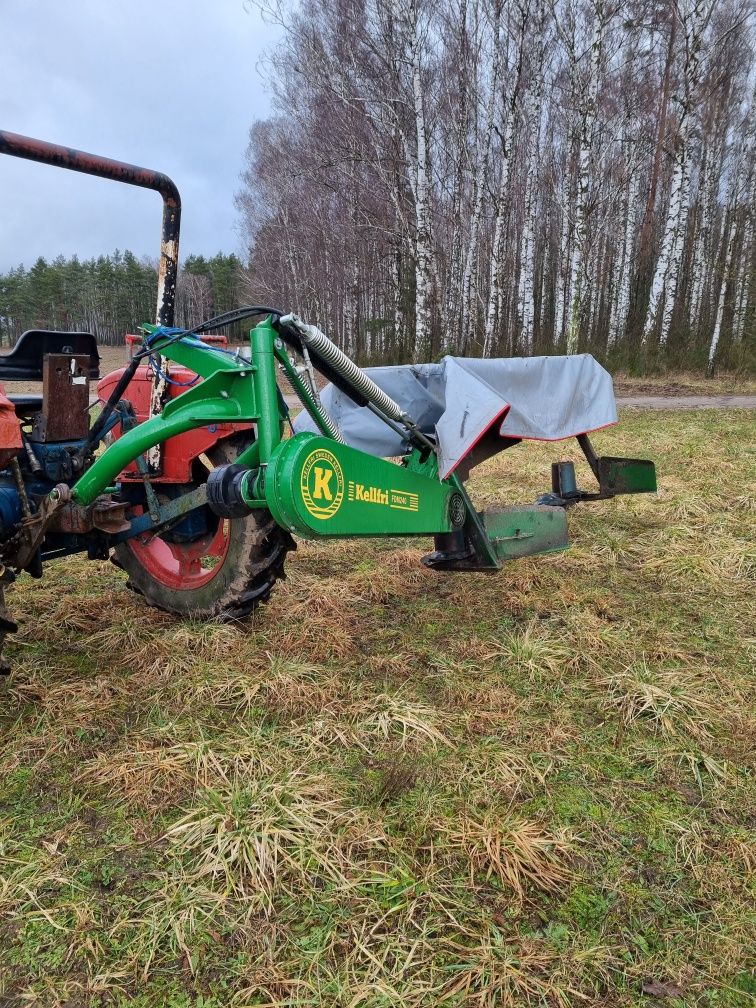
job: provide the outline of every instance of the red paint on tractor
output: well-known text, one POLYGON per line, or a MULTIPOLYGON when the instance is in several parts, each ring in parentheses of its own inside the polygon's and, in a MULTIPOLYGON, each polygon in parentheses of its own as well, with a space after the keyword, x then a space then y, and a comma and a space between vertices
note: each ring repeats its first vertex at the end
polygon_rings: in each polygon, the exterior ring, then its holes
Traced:
POLYGON ((20 423, 16 413, 14 405, 5 394, 4 387, 0 383, 0 447, 0 465, 5 466, 17 455, 23 446, 20 423))
POLYGON ((129 546, 147 572, 157 581, 174 591, 185 591, 197 589, 210 582, 221 570, 229 547, 230 533, 228 520, 219 519, 216 529, 200 539, 183 543, 173 543, 161 537, 149 534, 131 539, 129 546))

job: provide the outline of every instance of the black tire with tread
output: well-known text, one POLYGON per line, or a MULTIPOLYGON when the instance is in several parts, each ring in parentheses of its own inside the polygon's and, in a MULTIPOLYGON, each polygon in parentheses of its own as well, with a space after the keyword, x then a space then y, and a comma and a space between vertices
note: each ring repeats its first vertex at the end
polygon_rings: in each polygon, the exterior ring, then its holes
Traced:
MULTIPOLYGON (((156 580, 144 567, 127 542, 117 546, 112 561, 128 574, 128 587, 142 595, 149 604, 178 616, 202 619, 238 620, 250 615, 255 608, 268 600, 277 580, 285 578, 284 567, 287 552, 297 548, 289 532, 280 528, 267 510, 256 509, 247 516, 230 520, 230 540, 227 553, 218 566, 217 575, 197 589, 176 590, 156 580)), ((249 441, 243 436, 235 436, 217 444, 206 453, 215 466, 233 462, 249 441)))

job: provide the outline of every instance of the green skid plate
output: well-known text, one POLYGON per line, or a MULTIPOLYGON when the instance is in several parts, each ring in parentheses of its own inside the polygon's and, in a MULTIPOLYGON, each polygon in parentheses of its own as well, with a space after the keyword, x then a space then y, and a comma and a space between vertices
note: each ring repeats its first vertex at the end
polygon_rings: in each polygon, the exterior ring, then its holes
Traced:
POLYGON ((654 463, 647 460, 631 459, 607 456, 598 458, 598 478, 602 493, 609 493, 613 495, 652 492, 657 490, 656 473, 654 463))
POLYGON ((308 538, 327 536, 394 536, 430 534, 452 530, 450 513, 457 515, 460 522, 464 520, 464 507, 454 487, 334 441, 308 432, 303 432, 276 446, 267 468, 264 489, 267 505, 279 525, 308 538))
POLYGON ((498 558, 503 560, 564 549, 568 544, 566 512, 561 508, 539 505, 509 507, 486 511, 482 516, 486 532, 498 558))

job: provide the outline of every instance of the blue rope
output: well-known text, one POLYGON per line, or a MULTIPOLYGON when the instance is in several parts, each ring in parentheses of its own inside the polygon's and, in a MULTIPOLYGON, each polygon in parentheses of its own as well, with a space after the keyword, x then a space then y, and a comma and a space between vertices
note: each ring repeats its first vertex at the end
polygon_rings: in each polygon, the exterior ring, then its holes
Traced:
POLYGON ((199 338, 193 337, 187 337, 181 341, 191 346, 208 349, 236 358, 237 354, 235 351, 227 350, 220 347, 209 344, 199 338))
POLYGON ((143 342, 146 347, 150 347, 155 339, 165 336, 172 336, 179 335, 186 332, 185 329, 174 327, 166 327, 162 326, 157 328, 154 332, 145 336, 143 342))
MULTIPOLYGON (((187 330, 176 327, 159 327, 151 334, 145 337, 144 342, 147 348, 152 347, 154 341, 160 337, 171 337, 187 333, 187 330)), ((194 336, 186 335, 179 341, 190 346, 212 350, 234 358, 237 356, 236 352, 213 346, 194 336)))
POLYGON ((173 379, 159 367, 155 358, 151 355, 148 359, 151 368, 155 374, 169 384, 177 387, 186 388, 193 386, 200 380, 200 375, 196 375, 191 381, 181 382, 173 379))

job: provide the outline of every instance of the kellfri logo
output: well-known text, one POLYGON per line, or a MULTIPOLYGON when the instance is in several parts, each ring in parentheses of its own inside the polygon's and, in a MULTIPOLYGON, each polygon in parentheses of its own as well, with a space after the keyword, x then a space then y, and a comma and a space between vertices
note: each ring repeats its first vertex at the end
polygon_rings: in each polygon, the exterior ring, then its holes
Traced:
POLYGON ((350 502, 356 501, 366 503, 383 505, 392 508, 416 512, 419 510, 419 495, 415 492, 391 489, 386 489, 374 486, 368 486, 349 480, 348 484, 347 495, 350 502))
POLYGON ((325 519, 333 517, 339 509, 344 497, 344 484, 343 473, 338 459, 326 449, 317 449, 306 458, 301 472, 300 487, 303 500, 307 510, 314 518, 325 519))

